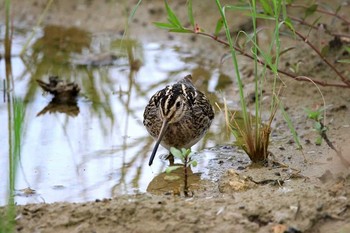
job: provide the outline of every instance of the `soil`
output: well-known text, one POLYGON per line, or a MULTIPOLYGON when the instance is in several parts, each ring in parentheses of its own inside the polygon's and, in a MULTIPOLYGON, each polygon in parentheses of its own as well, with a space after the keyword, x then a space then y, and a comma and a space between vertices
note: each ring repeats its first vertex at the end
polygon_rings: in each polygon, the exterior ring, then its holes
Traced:
MULTIPOLYGON (((271 136, 270 155, 268 165, 251 165, 247 156, 232 145, 223 145, 205 150, 217 154, 207 167, 207 181, 189 197, 171 194, 161 195, 147 193, 134 195, 121 195, 113 198, 84 203, 31 204, 17 207, 16 228, 17 232, 172 232, 334 232, 350 232, 350 173, 335 153, 324 141, 321 146, 316 146, 314 142, 317 135, 313 129, 313 122, 307 119, 304 108, 309 107, 322 106, 323 102, 316 86, 308 82, 294 81, 287 77, 282 77, 285 87, 282 96, 282 101, 301 139, 303 150, 298 150, 280 111, 276 115, 271 136)), ((125 9, 130 11, 132 5, 129 0, 118 4, 113 1, 92 1, 55 1, 50 8, 43 24, 51 24, 80 27, 93 33, 109 33, 113 35, 123 34, 126 17, 125 9)), ((150 22, 166 20, 163 1, 144 2, 141 5, 129 27, 130 36, 140 38, 144 41, 159 41, 174 40, 183 41, 185 48, 193 48, 206 53, 201 55, 217 62, 227 50, 221 45, 208 39, 193 35, 171 34, 154 27, 150 22)), ((350 92, 348 88, 320 87, 328 107, 326 116, 327 134, 337 149, 342 151, 344 157, 350 162, 350 92)), ((327 81, 339 80, 333 72, 304 44, 286 39, 283 42, 297 47, 281 59, 281 68, 287 68, 299 61, 301 73, 327 81)), ((47 1, 24 1, 12 0, 13 23, 20 27, 33 27, 44 9, 47 1)), ((195 16, 202 27, 212 31, 215 27, 217 12, 213 2, 203 1, 203 11, 199 11, 196 3, 193 7, 197 11, 195 16), (216 15, 208 18, 204 15, 216 15)), ((252 89, 252 78, 248 75, 253 68, 252 63, 240 56, 240 65, 247 90, 252 89)), ((173 8, 180 13, 182 18, 186 18, 185 1, 177 1, 173 8)), ((231 77, 233 73, 232 64, 225 61, 221 68, 231 77)), ((318 38, 318 32, 312 31, 309 36, 323 44, 332 38, 318 38)), ((340 32, 349 34, 349 26, 334 24, 333 26, 340 32)), ((346 77, 349 77, 349 66, 338 64, 337 68, 341 69, 346 77)), ((272 93, 267 88, 263 105, 267 106, 272 93)), ((350 7, 344 7, 343 15, 349 15, 350 7)))

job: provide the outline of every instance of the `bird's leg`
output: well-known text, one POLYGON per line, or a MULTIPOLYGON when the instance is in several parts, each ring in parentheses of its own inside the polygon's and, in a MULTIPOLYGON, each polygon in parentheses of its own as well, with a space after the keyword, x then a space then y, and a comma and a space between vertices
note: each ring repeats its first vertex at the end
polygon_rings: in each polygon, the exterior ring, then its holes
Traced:
POLYGON ((173 166, 174 164, 174 156, 169 152, 168 158, 169 162, 169 166, 173 166))

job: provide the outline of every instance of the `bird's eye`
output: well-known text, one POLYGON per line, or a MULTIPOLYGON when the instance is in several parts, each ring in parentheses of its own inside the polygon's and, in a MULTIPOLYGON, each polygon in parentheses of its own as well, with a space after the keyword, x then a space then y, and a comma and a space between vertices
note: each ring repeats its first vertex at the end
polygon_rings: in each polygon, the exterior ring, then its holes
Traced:
POLYGON ((176 108, 179 109, 181 105, 181 103, 179 102, 176 103, 176 108))

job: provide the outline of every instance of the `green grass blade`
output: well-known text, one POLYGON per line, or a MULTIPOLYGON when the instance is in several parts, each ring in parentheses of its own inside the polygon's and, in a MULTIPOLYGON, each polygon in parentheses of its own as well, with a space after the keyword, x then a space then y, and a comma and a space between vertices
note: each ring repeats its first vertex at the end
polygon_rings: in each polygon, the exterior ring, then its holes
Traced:
POLYGON ((222 19, 226 35, 226 37, 228 41, 230 49, 232 61, 235 69, 236 78, 239 89, 240 103, 242 109, 243 117, 245 124, 249 124, 248 118, 247 109, 244 96, 243 85, 240 75, 236 53, 236 51, 233 45, 233 41, 231 37, 230 31, 225 13, 226 7, 222 7, 220 1, 216 0, 216 3, 222 19))
POLYGON ((342 63, 350 63, 350 59, 339 59, 341 60, 337 60, 337 62, 342 63))
POLYGON ((192 4, 192 0, 188 0, 187 3, 188 17, 190 24, 191 22, 192 27, 195 27, 194 19, 193 14, 192 4))
POLYGON ((136 12, 142 1, 143 0, 139 0, 138 2, 133 8, 129 16, 128 21, 129 25, 131 23, 133 18, 135 17, 133 16, 137 13, 136 12))
POLYGON ((171 30, 172 29, 176 29, 178 28, 173 25, 173 24, 158 22, 153 22, 153 24, 157 27, 161 29, 171 30))
MULTIPOLYGON (((36 24, 36 28, 39 27, 47 14, 51 5, 53 2, 53 0, 48 0, 44 10, 42 14, 40 15, 36 24)), ((23 55, 25 51, 26 51, 36 32, 34 28, 34 26, 31 34, 26 41, 26 42, 23 47, 20 53, 20 55, 23 55)))
POLYGON ((228 10, 243 11, 250 11, 251 7, 252 6, 246 5, 228 5, 224 7, 226 8, 224 9, 228 10))
POLYGON ((279 100, 279 105, 283 116, 292 134, 293 138, 296 143, 298 147, 298 149, 302 149, 302 146, 300 142, 300 139, 294 127, 290 117, 286 111, 284 109, 283 103, 280 101, 279 100))

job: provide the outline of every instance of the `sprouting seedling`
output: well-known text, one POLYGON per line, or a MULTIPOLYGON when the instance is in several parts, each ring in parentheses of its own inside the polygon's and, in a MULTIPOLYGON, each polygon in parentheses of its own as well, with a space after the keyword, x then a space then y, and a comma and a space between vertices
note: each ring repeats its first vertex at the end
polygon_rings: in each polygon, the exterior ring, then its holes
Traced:
POLYGON ((318 132, 319 136, 316 140, 316 145, 321 145, 323 139, 332 150, 334 150, 344 166, 348 168, 350 167, 350 161, 349 161, 342 155, 342 151, 337 149, 333 144, 331 140, 328 137, 327 133, 328 129, 323 121, 324 117, 324 112, 326 108, 319 108, 315 110, 311 110, 307 108, 306 107, 305 111, 307 114, 309 119, 311 119, 315 121, 314 129, 318 132))
POLYGON ((312 110, 306 107, 304 111, 307 113, 307 117, 310 119, 315 121, 314 125, 314 129, 318 134, 317 139, 316 137, 315 144, 317 145, 321 145, 322 143, 322 139, 324 138, 323 134, 324 135, 328 129, 322 121, 323 120, 324 108, 319 108, 315 110, 312 110))
POLYGON ((189 196, 188 185, 188 168, 191 166, 195 167, 196 165, 197 167, 197 162, 196 160, 192 160, 192 156, 191 149, 187 149, 183 148, 180 150, 173 147, 171 147, 170 150, 171 154, 175 157, 181 160, 182 164, 183 165, 178 165, 170 166, 166 168, 166 173, 168 174, 177 169, 181 167, 183 167, 184 175, 184 192, 185 196, 189 196))
POLYGON ((302 63, 302 61, 298 61, 295 63, 291 64, 291 66, 289 68, 293 73, 298 74, 300 70, 300 66, 302 63))

